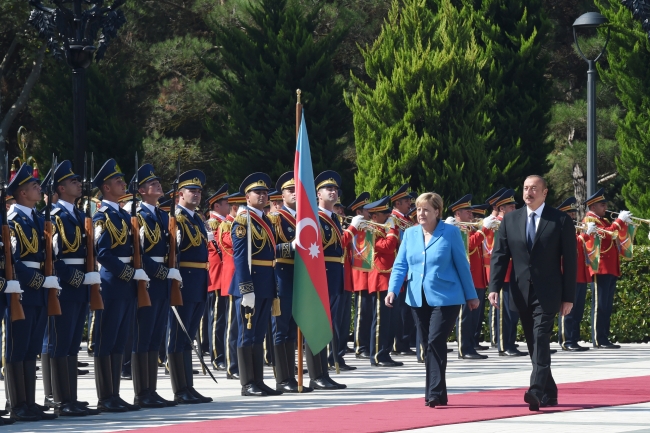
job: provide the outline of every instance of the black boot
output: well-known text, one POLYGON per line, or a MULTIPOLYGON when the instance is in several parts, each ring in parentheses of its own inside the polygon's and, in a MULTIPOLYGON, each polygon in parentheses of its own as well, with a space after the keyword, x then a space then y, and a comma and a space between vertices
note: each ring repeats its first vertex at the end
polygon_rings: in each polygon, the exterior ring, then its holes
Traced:
POLYGON ((308 368, 310 379, 310 388, 317 390, 335 390, 339 388, 330 382, 326 374, 326 370, 323 366, 321 353, 316 354, 314 355, 308 345, 305 343, 305 356, 308 368))
MULTIPOLYGON (((253 346, 237 347, 240 384, 242 385, 241 396, 255 396, 259 397, 268 395, 267 393, 259 388, 255 379, 253 357, 253 346)), ((264 361, 260 361, 261 364, 264 361)))
POLYGON ((276 389, 283 392, 296 393, 298 392, 298 385, 294 377, 294 372, 293 363, 288 358, 288 352, 285 346, 289 346, 293 347, 293 343, 283 343, 279 345, 274 345, 275 369, 276 389))
MULTIPOLYGON (((295 377, 297 375, 296 356, 295 342, 289 342, 284 345, 285 350, 289 368, 289 372, 293 373, 289 380, 295 384, 295 388, 298 389, 298 383, 295 377)), ((314 391, 310 386, 303 385, 302 391, 298 391, 304 393, 314 391)), ((307 369, 304 369, 303 376, 308 373, 307 369)))
POLYGON ((133 381, 135 397, 134 398, 134 405, 146 408, 159 408, 166 407, 166 405, 155 398, 151 395, 151 391, 149 383, 149 373, 148 352, 141 352, 139 353, 132 353, 131 362, 132 379, 133 381))
POLYGON ((88 407, 88 402, 82 402, 78 401, 78 376, 77 374, 78 370, 77 365, 78 359, 78 355, 67 356, 68 378, 69 378, 70 392, 70 397, 71 401, 77 408, 86 412, 86 415, 97 415, 101 413, 101 411, 97 409, 93 409, 88 407))
POLYGON ((111 375, 113 391, 113 400, 118 402, 121 405, 127 408, 128 411, 135 411, 140 409, 140 406, 130 404, 123 400, 120 396, 120 392, 121 376, 123 361, 123 354, 110 354, 111 366, 111 375))
POLYGON ((263 374, 265 361, 264 358, 264 347, 261 343, 253 346, 253 365, 254 379, 257 386, 260 390, 264 391, 267 395, 272 396, 280 395, 284 392, 269 387, 265 384, 263 380, 264 378, 263 374))
POLYGON ((197 398, 188 390, 187 381, 185 370, 185 363, 182 352, 174 352, 168 354, 167 359, 169 367, 172 386, 174 394, 174 401, 179 404, 195 404, 202 402, 197 398))
POLYGON ((51 380, 51 375, 50 358, 47 353, 41 353, 41 365, 43 382, 45 398, 44 396, 44 406, 51 408, 57 407, 53 398, 53 392, 51 380))
POLYGON ((37 421, 41 418, 27 407, 26 397, 24 375, 24 368, 22 362, 5 363, 5 379, 6 387, 9 396, 8 403, 10 403, 10 415, 11 419, 19 421, 37 421))
MULTIPOLYGON (((333 385, 337 387, 337 389, 344 389, 348 387, 344 384, 340 384, 336 382, 329 376, 329 372, 328 368, 324 368, 324 374, 326 378, 327 382, 328 381, 333 385)), ((321 361, 321 365, 328 367, 327 347, 320 352, 321 361)))
POLYGON ((26 402, 29 410, 43 420, 52 420, 57 418, 57 415, 53 413, 48 413, 44 411, 44 407, 35 403, 36 383, 36 360, 31 360, 29 361, 23 361, 25 392, 26 402))
POLYGON ((179 404, 174 401, 167 400, 158 395, 157 390, 158 368, 158 355, 159 355, 157 351, 151 351, 147 353, 148 374, 149 388, 151 397, 160 403, 164 404, 164 406, 175 406, 179 404))
POLYGON ((94 357, 95 376, 96 386, 98 397, 97 410, 104 412, 125 412, 129 409, 113 398, 113 385, 111 365, 111 361, 110 356, 105 356, 101 357, 94 357))
POLYGON ((53 399, 56 404, 55 413, 60 416, 83 416, 88 415, 86 411, 76 406, 71 397, 68 361, 67 357, 50 358, 51 377, 52 383, 53 399))
POLYGON ((210 397, 206 397, 202 395, 195 390, 193 386, 193 377, 192 354, 192 350, 187 350, 183 352, 183 356, 185 369, 187 386, 188 390, 195 398, 199 399, 201 403, 206 403, 214 400, 210 397))

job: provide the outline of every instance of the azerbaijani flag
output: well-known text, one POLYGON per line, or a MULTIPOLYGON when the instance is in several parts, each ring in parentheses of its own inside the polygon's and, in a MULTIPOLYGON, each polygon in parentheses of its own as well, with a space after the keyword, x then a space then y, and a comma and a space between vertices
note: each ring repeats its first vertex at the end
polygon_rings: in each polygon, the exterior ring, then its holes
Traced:
POLYGON ((294 273, 293 307, 292 312, 295 322, 302 332, 313 353, 319 353, 333 338, 327 280, 322 243, 310 149, 303 112, 298 136, 294 166, 296 197, 297 204, 294 273))

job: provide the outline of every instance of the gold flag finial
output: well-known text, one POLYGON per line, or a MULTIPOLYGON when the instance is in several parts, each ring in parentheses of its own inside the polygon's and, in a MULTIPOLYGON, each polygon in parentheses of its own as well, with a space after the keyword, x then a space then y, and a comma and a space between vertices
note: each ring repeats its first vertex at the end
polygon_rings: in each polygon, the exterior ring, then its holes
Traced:
POLYGON ((296 92, 297 96, 297 104, 300 104, 301 102, 301 90, 299 89, 298 88, 296 92))

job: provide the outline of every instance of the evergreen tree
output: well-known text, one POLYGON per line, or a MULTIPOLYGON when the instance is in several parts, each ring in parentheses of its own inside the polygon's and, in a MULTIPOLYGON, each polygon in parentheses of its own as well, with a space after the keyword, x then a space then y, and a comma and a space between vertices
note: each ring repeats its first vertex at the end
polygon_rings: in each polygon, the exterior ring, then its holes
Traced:
POLYGON ((597 0, 597 4, 602 14, 609 18, 611 29, 611 37, 607 50, 608 69, 604 69, 598 63, 598 69, 603 80, 615 89, 616 93, 626 112, 618 122, 616 137, 620 147, 620 155, 616 162, 619 170, 626 180, 621 192, 628 208, 637 215, 646 218, 650 217, 650 58, 650 42, 640 23, 633 19, 632 13, 617 0, 597 0))
MULTIPOLYGON (((293 167, 295 151, 295 113, 296 89, 301 89, 315 174, 324 169, 345 170, 346 162, 342 156, 349 124, 349 114, 342 100, 342 83, 335 78, 332 58, 345 33, 345 28, 336 27, 327 34, 316 38, 314 32, 319 22, 319 4, 309 9, 294 1, 280 0, 262 0, 245 5, 243 16, 232 23, 216 20, 211 22, 218 53, 217 58, 205 58, 206 65, 220 83, 211 90, 212 99, 219 108, 207 123, 208 134, 213 141, 220 159, 214 166, 231 184, 236 185, 251 172, 264 171, 274 178, 293 167)), ((351 190, 351 182, 344 182, 344 188, 351 190)))
POLYGON ((471 6, 455 7, 450 0, 394 0, 388 17, 378 38, 372 46, 362 49, 367 74, 373 82, 368 85, 353 75, 357 90, 346 99, 353 113, 358 171, 356 175, 357 192, 366 190, 380 196, 391 192, 401 183, 408 182, 414 190, 436 191, 447 201, 469 192, 482 197, 490 190, 493 176, 488 164, 490 156, 486 146, 492 135, 488 110, 492 100, 481 74, 492 55, 489 48, 481 47, 475 38, 476 13, 471 6))
POLYGON ((491 163, 495 168, 495 184, 520 189, 526 176, 534 173, 543 175, 548 169, 547 156, 553 149, 553 143, 547 140, 547 126, 550 120, 551 98, 549 82, 544 76, 547 71, 548 58, 542 50, 549 28, 549 23, 540 0, 472 0, 479 13, 477 32, 484 46, 491 48, 492 58, 484 73, 487 86, 494 94, 494 103, 489 111, 494 133, 488 147, 493 157, 491 163))

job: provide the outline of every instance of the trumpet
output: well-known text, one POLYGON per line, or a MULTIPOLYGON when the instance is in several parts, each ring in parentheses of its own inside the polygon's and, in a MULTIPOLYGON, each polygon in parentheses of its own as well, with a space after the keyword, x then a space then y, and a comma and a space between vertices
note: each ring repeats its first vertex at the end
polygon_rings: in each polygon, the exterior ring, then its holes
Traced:
POLYGON ((400 230, 405 230, 413 226, 414 225, 412 222, 404 220, 393 215, 389 217, 392 218, 394 222, 396 227, 400 230))
MULTIPOLYGON (((650 219, 644 219, 636 217, 631 216, 630 218, 635 222, 640 224, 644 223, 649 225, 650 227, 650 219)), ((616 218, 619 214, 620 216, 620 212, 613 212, 608 210, 607 212, 610 214, 612 218, 616 218)))
POLYGON ((470 227, 479 228, 483 226, 482 221, 478 221, 480 222, 457 222, 454 224, 463 227, 470 227))
MULTIPOLYGON (((597 236, 603 238, 608 235, 612 237, 617 237, 619 232, 615 231, 610 231, 602 229, 603 228, 596 227, 597 232, 597 236)), ((581 231, 586 232, 588 228, 588 224, 587 224, 580 222, 575 222, 575 226, 577 230, 581 231)))
MULTIPOLYGON (((382 224, 374 222, 370 220, 363 219, 360 224, 358 228, 360 230, 364 230, 373 232, 378 233, 386 233, 390 228, 390 224, 382 224)), ((351 224, 353 216, 345 216, 342 220, 348 224, 351 224)))

